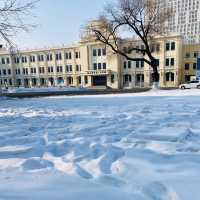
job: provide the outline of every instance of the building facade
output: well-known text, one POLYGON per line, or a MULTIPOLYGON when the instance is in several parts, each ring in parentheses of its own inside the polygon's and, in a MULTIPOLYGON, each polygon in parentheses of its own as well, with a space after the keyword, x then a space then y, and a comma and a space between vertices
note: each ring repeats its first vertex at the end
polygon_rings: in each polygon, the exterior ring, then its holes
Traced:
POLYGON ((190 44, 199 44, 200 42, 200 0, 158 0, 159 3, 162 8, 172 8, 174 12, 174 15, 169 19, 167 24, 169 30, 167 31, 174 33, 182 35, 184 38, 185 43, 190 44))
MULTIPOLYGON (((46 87, 55 86, 78 87, 83 87, 88 88, 102 86, 115 89, 123 88, 150 87, 152 84, 152 74, 153 72, 150 66, 143 62, 135 62, 126 60, 121 56, 113 53, 111 49, 96 41, 92 35, 86 33, 77 45, 73 45, 68 47, 27 50, 11 53, 5 49, 0 49, 0 87, 46 87)), ((173 35, 165 37, 164 36, 155 38, 151 45, 152 51, 158 63, 158 68, 160 76, 160 87, 178 87, 180 83, 193 79, 195 76, 195 58, 199 55, 200 49, 200 45, 190 45, 184 44, 184 40, 181 36, 173 35), (190 65, 188 70, 188 64, 190 65)), ((130 45, 137 47, 143 44, 138 40, 123 39, 125 40, 119 40, 119 46, 124 51, 128 51, 130 45)), ((137 52, 132 52, 132 57, 138 58, 144 56, 137 52)))

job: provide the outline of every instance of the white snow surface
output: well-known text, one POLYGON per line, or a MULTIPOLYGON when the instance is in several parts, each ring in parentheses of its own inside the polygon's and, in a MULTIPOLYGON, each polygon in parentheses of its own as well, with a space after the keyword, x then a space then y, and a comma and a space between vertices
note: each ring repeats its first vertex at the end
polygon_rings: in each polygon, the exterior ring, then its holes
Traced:
POLYGON ((66 97, 57 97, 21 99, 0 98, 0 200, 39 200, 43 199, 54 200, 183 200, 200 200, 200 90, 173 91, 152 91, 144 93, 113 95, 66 97))

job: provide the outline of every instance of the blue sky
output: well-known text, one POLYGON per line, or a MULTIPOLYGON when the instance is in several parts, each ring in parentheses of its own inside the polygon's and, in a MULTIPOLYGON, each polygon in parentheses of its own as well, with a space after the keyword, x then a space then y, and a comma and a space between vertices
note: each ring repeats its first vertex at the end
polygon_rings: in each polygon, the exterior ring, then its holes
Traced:
POLYGON ((42 0, 37 4, 37 8, 34 11, 35 18, 31 17, 28 17, 28 20, 37 24, 37 27, 28 33, 22 33, 17 35, 16 42, 20 48, 30 48, 59 45, 66 44, 70 44, 79 40, 80 32, 82 26, 87 23, 87 21, 97 18, 100 12, 102 11, 105 4, 113 0, 42 0))

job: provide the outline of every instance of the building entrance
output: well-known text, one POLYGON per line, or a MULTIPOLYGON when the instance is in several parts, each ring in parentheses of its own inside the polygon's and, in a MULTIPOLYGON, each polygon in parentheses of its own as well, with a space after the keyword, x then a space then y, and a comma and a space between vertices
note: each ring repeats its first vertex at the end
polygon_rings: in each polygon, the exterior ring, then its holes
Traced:
POLYGON ((107 84, 107 77, 105 76, 95 76, 92 78, 92 82, 93 86, 106 86, 107 84))

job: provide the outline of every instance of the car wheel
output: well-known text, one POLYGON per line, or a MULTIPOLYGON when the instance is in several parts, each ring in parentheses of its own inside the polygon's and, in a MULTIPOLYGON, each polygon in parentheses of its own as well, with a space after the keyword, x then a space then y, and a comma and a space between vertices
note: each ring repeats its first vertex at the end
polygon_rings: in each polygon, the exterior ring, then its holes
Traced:
POLYGON ((198 84, 197 89, 200 89, 200 85, 199 86, 198 84))
POLYGON ((184 90, 186 89, 185 86, 181 86, 181 89, 184 90))

